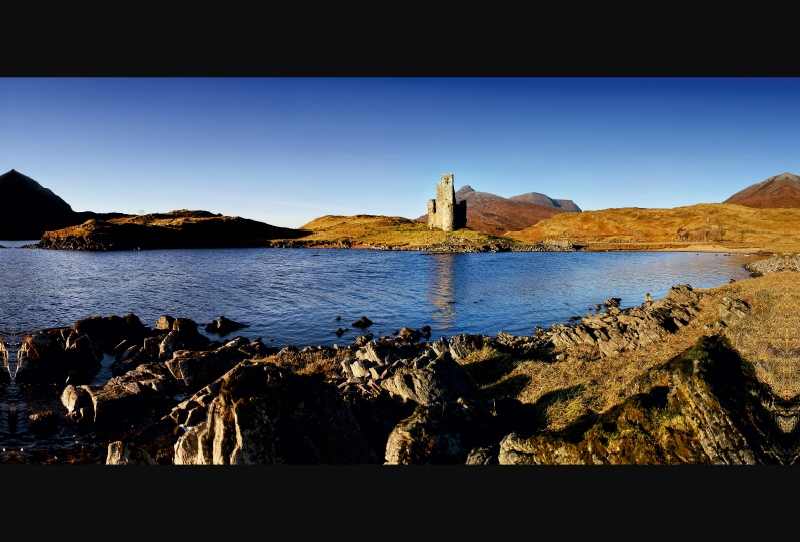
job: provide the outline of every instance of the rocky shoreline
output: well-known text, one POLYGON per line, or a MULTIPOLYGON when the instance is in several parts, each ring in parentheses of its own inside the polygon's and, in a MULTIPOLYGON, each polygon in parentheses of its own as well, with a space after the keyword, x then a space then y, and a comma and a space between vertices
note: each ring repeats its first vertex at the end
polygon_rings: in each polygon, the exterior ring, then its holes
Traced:
MULTIPOLYGON (((338 249, 361 249, 385 251, 408 251, 438 253, 486 253, 509 252, 573 252, 581 249, 571 244, 541 244, 535 245, 513 244, 504 242, 472 243, 465 239, 446 238, 445 242, 427 245, 394 245, 375 243, 354 243, 349 240, 330 242, 295 240, 266 240, 251 243, 237 244, 237 248, 315 248, 338 249)), ((99 241, 89 237, 45 237, 38 243, 24 245, 19 248, 36 249, 89 251, 141 250, 149 248, 162 248, 160 247, 140 247, 134 243, 125 244, 99 241)), ((198 248, 192 244, 185 246, 171 246, 168 248, 198 248)))
MULTIPOLYGON (((639 306, 621 309, 615 297, 577 323, 536 330, 529 336, 458 335, 430 342, 430 328, 400 330, 393 336, 375 337, 367 331, 349 346, 278 348, 240 336, 227 340, 211 340, 199 333, 196 321, 162 315, 151 329, 133 315, 86 318, 69 327, 48 329, 26 335, 15 355, 0 342, 3 364, 0 385, 58 391, 60 408, 29 413, 17 422, 22 432, 46 433, 73 426, 102 435, 99 453, 79 461, 112 464, 273 464, 277 463, 382 464, 721 463, 794 463, 798 456, 794 436, 800 409, 785 401, 769 400, 774 394, 736 353, 726 335, 753 312, 752 302, 722 293, 699 292, 680 284, 661 300, 648 299, 639 306), (642 374, 641 391, 621 398, 614 407, 601 412, 588 411, 561 429, 548 426, 546 414, 561 391, 554 389, 532 401, 506 388, 514 380, 502 377, 529 362, 545 370, 557 370, 582 356, 596 366, 643 352, 646 356, 679 335, 697 343, 642 374), (90 384, 104 354, 114 356, 110 379, 102 385, 90 384)), ((222 317, 206 326, 222 336, 242 325, 222 317)), ((371 322, 365 318, 352 324, 368 328, 371 322)))
POLYGON ((783 271, 787 271, 800 272, 800 254, 782 253, 784 254, 776 254, 769 258, 745 264, 744 268, 748 270, 753 277, 765 276, 783 271))

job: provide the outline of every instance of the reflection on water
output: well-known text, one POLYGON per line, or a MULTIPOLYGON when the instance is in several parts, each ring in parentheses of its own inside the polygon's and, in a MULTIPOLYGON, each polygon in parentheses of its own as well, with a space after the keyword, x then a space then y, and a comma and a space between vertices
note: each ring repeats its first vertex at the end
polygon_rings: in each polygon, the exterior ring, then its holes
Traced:
POLYGON ((454 276, 458 254, 432 254, 426 259, 430 266, 429 285, 426 295, 426 300, 431 306, 430 316, 438 329, 448 329, 452 327, 456 319, 456 300, 457 294, 454 284, 454 276))

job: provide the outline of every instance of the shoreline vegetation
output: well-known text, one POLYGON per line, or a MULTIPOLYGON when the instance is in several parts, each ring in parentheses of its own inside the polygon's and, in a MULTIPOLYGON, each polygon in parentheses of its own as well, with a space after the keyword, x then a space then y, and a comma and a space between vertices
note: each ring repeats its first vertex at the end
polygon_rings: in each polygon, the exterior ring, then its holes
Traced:
MULTIPOLYGON (((781 255, 746 265, 755 277, 704 290, 677 284, 666 297, 623 310, 613 297, 575 323, 534 329, 530 336, 459 335, 431 342, 429 328, 395 330, 390 336, 374 337, 367 317, 351 324, 365 333, 349 346, 275 348, 244 337, 212 341, 198 334, 196 322, 163 315, 151 330, 134 315, 86 318, 71 326, 27 334, 17 352, 16 385, 60 390, 62 410, 32 413, 19 424, 42 434, 69 425, 87 428, 99 437, 80 457, 60 449, 61 462, 121 464, 272 464, 276 463, 429 464, 791 464, 800 460, 800 353, 800 340, 790 332, 800 326, 800 255, 781 255), (87 385, 102 352, 114 354, 113 377, 105 385, 87 385)), ((48 462, 49 458, 6 454, 4 462, 48 462)), ((14 353, 4 349, 6 382, 10 383, 14 353)), ((241 325, 222 318, 210 330, 241 325)))
POLYGON ((520 232, 507 232, 505 236, 492 235, 467 228, 446 232, 406 218, 368 215, 319 217, 298 229, 283 228, 247 219, 217 215, 204 211, 184 210, 106 220, 90 220, 76 226, 45 232, 40 242, 25 247, 32 248, 102 251, 183 248, 228 248, 243 247, 300 248, 333 248, 443 252, 579 251, 662 251, 767 254, 800 251, 800 215, 799 209, 754 209, 728 204, 701 205, 668 210, 650 209, 615 209, 577 213, 563 213, 520 232), (656 222, 660 232, 651 232, 656 222))

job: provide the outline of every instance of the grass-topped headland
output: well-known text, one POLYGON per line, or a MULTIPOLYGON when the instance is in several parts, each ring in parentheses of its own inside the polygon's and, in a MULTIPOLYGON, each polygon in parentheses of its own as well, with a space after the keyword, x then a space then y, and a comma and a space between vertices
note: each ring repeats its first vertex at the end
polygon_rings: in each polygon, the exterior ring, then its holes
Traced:
POLYGON ((208 248, 270 246, 275 239, 297 239, 307 234, 305 231, 274 226, 245 218, 225 216, 204 211, 179 210, 166 213, 150 214, 102 220, 89 220, 83 223, 58 230, 45 232, 39 244, 40 248, 87 250, 119 250, 185 248, 208 248))
POLYGON ((525 246, 523 242, 487 234, 467 228, 450 231, 429 228, 427 224, 405 218, 368 215, 342 216, 327 215, 316 219, 302 226, 301 230, 312 231, 303 240, 314 246, 341 246, 371 248, 387 247, 413 250, 440 245, 458 245, 465 248, 504 247, 525 246))

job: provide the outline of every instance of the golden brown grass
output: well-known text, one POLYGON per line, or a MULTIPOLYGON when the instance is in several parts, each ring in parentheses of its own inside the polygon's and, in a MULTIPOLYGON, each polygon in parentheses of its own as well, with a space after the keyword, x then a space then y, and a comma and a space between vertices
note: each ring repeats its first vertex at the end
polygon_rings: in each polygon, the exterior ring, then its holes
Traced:
POLYGON ((351 361, 355 355, 347 349, 333 350, 329 349, 321 350, 314 349, 310 351, 290 352, 284 352, 263 358, 258 359, 258 361, 273 363, 279 367, 289 370, 298 374, 320 374, 327 379, 338 378, 342 370, 341 362, 346 359, 351 361))
MULTIPOLYGON (((328 215, 315 219, 299 229, 312 231, 312 235, 302 238, 306 241, 317 241, 321 243, 334 243, 346 240, 353 244, 364 244, 398 246, 420 246, 443 243, 447 238, 461 243, 485 243, 500 240, 496 237, 466 228, 450 232, 429 229, 426 224, 400 217, 375 216, 371 215, 341 216, 328 215)), ((507 239, 503 240, 515 244, 519 242, 507 239)))
MULTIPOLYGON (((118 225, 133 224, 147 226, 174 228, 179 228, 188 223, 195 223, 212 221, 217 222, 227 222, 237 220, 239 217, 231 217, 200 212, 182 210, 164 214, 149 214, 109 219, 105 222, 118 225)), ((86 236, 103 224, 93 219, 81 224, 67 227, 53 232, 63 237, 81 237, 86 236)))
POLYGON ((739 294, 752 306, 749 315, 730 330, 729 335, 733 345, 742 356, 753 364, 758 379, 769 386, 776 395, 785 400, 789 400, 800 395, 800 338, 796 332, 800 327, 800 274, 788 271, 784 271, 742 284, 739 294))
MULTIPOLYGON (((712 226, 717 226, 723 230, 721 245, 728 247, 751 247, 773 252, 800 251, 800 209, 760 209, 728 204, 698 204, 692 206, 669 209, 653 209, 623 208, 560 214, 518 232, 507 232, 506 236, 526 242, 537 242, 549 237, 567 237, 575 242, 605 243, 622 250, 650 250, 646 248, 626 246, 626 243, 640 243, 646 246, 681 242, 678 231, 695 231, 712 226)), ((595 249, 610 250, 615 248, 590 247, 595 249)))

